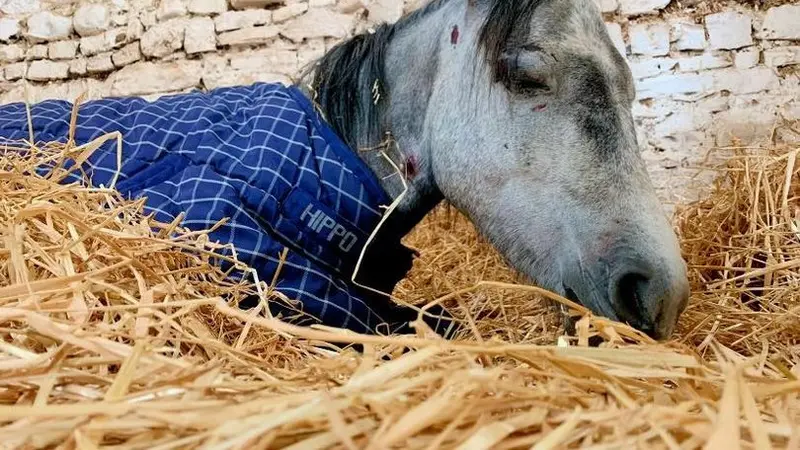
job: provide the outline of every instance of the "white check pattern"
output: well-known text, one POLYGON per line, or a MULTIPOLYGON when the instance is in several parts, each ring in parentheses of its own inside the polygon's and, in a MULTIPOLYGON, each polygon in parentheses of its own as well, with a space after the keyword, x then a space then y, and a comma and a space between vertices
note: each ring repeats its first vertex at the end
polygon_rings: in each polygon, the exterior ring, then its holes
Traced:
MULTIPOLYGON (((303 224, 297 200, 307 196, 333 213, 336 220, 343 223, 363 240, 378 223, 381 212, 380 207, 390 202, 374 175, 320 118, 309 101, 294 87, 259 83, 253 85, 164 97, 152 103, 139 98, 111 98, 81 104, 75 137, 78 146, 117 130, 124 136, 122 167, 117 167, 116 142, 112 139, 95 152, 83 168, 93 186, 108 186, 116 173, 120 174, 115 188, 130 198, 147 197, 146 206, 159 220, 170 222, 180 213, 186 214, 182 225, 191 229, 207 229, 225 217, 229 221, 209 236, 217 242, 234 244, 238 258, 256 270, 262 280, 271 280, 284 247, 290 249, 275 289, 302 304, 302 310, 324 324, 360 332, 401 331, 415 315, 351 285, 348 280, 361 244, 348 253, 339 252, 303 224)), ((31 106, 35 141, 40 142, 66 142, 72 104, 62 101, 47 101, 31 106)), ((23 103, 0 106, 0 145, 28 139, 27 115, 23 103)))

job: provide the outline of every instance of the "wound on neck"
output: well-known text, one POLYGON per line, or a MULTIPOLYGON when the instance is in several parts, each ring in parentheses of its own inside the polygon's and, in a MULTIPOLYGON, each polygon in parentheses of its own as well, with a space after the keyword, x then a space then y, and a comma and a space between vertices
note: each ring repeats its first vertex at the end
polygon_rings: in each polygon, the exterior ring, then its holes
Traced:
POLYGON ((418 162, 416 156, 412 155, 406 159, 405 164, 404 171, 405 175, 408 180, 413 180, 418 174, 418 162))
POLYGON ((454 25, 451 32, 451 44, 453 45, 457 45, 459 40, 460 34, 459 28, 458 25, 454 25))

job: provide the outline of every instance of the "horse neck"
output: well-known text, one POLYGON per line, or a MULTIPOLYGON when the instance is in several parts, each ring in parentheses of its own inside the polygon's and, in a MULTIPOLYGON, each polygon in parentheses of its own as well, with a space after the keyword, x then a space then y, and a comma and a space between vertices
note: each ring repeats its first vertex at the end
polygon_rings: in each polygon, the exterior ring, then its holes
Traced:
POLYGON ((405 192, 405 197, 398 207, 398 213, 403 216, 399 224, 399 231, 404 234, 412 228, 443 199, 435 182, 432 167, 434 153, 429 142, 426 118, 438 73, 439 47, 439 34, 431 30, 442 30, 444 25, 439 14, 430 13, 414 22, 404 25, 389 43, 384 62, 385 69, 383 98, 378 100, 380 115, 380 130, 366 130, 359 138, 364 143, 387 142, 387 136, 391 139, 386 153, 395 164, 391 165, 384 156, 376 152, 362 152, 362 157, 375 172, 382 175, 384 187, 393 199, 405 192), (405 187, 399 175, 385 177, 397 171, 398 167, 406 181, 405 187))
MULTIPOLYGON (((343 49, 356 42, 361 49, 369 48, 369 54, 361 54, 360 67, 351 73, 358 79, 343 81, 337 75, 331 78, 336 85, 353 87, 358 103, 353 110, 345 113, 355 122, 346 126, 350 134, 343 137, 374 172, 391 198, 396 199, 403 194, 403 199, 386 224, 383 234, 404 236, 443 199, 436 185, 431 167, 433 153, 430 147, 425 123, 430 100, 436 80, 442 33, 451 31, 448 16, 459 11, 447 11, 459 7, 460 2, 441 2, 433 3, 426 11, 420 12, 396 25, 385 25, 373 34, 364 35, 344 44, 343 49), (376 67, 382 68, 381 73, 376 75, 376 67)), ((337 114, 336 105, 327 105, 322 112, 327 117, 337 114)))

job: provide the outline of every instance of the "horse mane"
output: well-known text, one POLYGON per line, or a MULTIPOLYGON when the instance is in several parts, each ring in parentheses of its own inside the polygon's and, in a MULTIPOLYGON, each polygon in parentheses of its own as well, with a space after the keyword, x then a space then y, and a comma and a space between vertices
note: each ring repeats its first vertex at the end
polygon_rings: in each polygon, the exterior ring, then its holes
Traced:
POLYGON ((321 111, 327 122, 351 149, 356 149, 358 135, 361 127, 365 127, 371 137, 378 126, 378 110, 373 101, 369 101, 375 83, 380 84, 385 75, 385 52, 396 31, 394 26, 384 24, 372 33, 362 33, 335 46, 312 66, 302 79, 312 76, 310 87, 312 98, 321 111), (365 124, 360 124, 360 120, 366 120, 365 124))
MULTIPOLYGON (((439 9, 452 0, 433 0, 424 7, 407 15, 395 24, 382 24, 373 31, 363 32, 338 44, 308 68, 300 79, 309 87, 313 99, 329 124, 351 148, 356 149, 359 134, 364 134, 372 139, 381 139, 379 102, 373 98, 382 94, 385 66, 386 51, 396 33, 409 25, 417 22, 430 13, 439 9)), ((500 56, 513 38, 527 31, 519 29, 518 23, 527 23, 541 0, 469 0, 488 3, 489 13, 480 31, 478 45, 491 65, 496 78, 504 72, 500 64, 500 56)), ((378 145, 377 141, 368 145, 378 145)))

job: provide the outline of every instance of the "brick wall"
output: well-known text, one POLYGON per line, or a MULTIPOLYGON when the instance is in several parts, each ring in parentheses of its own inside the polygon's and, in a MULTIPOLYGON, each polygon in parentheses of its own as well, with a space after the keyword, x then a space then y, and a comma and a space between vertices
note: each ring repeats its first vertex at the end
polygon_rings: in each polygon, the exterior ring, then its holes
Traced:
MULTIPOLYGON (((379 21, 392 21, 425 0, 406 1, 396 0, 100 0, 50 3, 39 0, 0 0, 0 104, 29 98, 32 102, 47 98, 74 99, 83 92, 89 99, 112 95, 139 95, 150 97, 202 87, 208 89, 257 81, 283 81, 340 40, 379 21)), ((730 144, 734 135, 751 144, 768 137, 778 118, 800 119, 800 4, 781 1, 757 9, 747 4, 689 0, 598 0, 612 37, 632 68, 639 93, 634 109, 642 146, 656 183, 668 200, 685 193, 691 166, 704 156, 703 147, 730 144)))
MULTIPOLYGON (((678 3, 667 0, 602 0, 600 4, 604 11, 609 29, 620 51, 624 52, 636 80, 638 96, 634 109, 641 144, 657 185, 674 201, 697 190, 687 190, 689 178, 697 173, 693 168, 706 156, 706 150, 714 146, 757 145, 771 139, 775 125, 783 119, 796 120, 800 118, 800 3, 777 2, 758 9, 741 3, 720 3, 689 0, 678 3)), ((786 139, 796 139, 800 136, 786 135, 786 139)))

